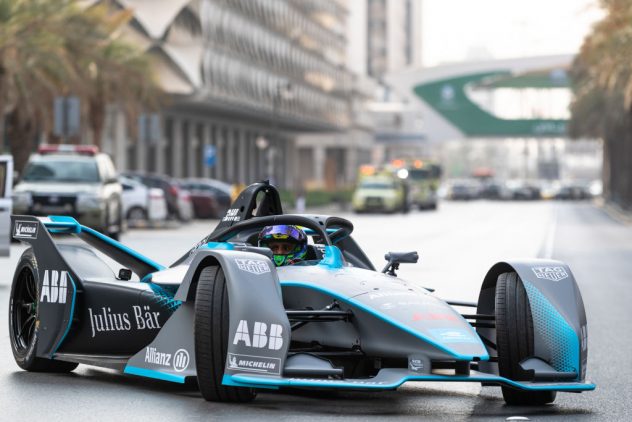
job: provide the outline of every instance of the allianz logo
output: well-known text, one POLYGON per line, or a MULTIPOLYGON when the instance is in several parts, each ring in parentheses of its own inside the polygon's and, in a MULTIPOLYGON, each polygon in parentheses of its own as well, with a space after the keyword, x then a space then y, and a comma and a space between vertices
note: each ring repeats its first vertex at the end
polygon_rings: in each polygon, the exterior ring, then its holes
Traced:
POLYGON ((172 367, 177 372, 181 372, 187 369, 189 365, 190 359, 189 352, 185 349, 178 349, 173 355, 170 353, 159 352, 156 347, 146 347, 145 360, 146 363, 167 367, 172 367))

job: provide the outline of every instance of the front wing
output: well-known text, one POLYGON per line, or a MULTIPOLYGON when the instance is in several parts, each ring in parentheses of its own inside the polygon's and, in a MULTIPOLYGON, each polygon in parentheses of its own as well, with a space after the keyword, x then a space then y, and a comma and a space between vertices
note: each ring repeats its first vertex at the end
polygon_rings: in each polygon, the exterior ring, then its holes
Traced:
POLYGON ((596 386, 592 383, 576 382, 550 382, 546 383, 540 382, 516 381, 499 376, 471 370, 469 375, 415 374, 406 369, 393 369, 381 369, 375 377, 368 379, 325 379, 277 377, 262 375, 244 374, 224 375, 223 384, 233 386, 259 388, 276 389, 280 387, 311 388, 325 389, 330 388, 339 388, 353 390, 388 390, 395 389, 408 381, 437 382, 479 382, 487 384, 503 385, 523 390, 538 391, 544 391, 548 390, 555 391, 578 392, 594 390, 596 386))

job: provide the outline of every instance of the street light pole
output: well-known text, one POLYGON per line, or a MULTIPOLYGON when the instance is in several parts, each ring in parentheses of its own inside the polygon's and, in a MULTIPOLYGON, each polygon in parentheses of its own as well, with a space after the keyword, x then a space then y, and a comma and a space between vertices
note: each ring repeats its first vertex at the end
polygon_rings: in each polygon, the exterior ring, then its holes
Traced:
POLYGON ((274 163, 277 151, 281 142, 281 136, 279 123, 280 117, 280 110, 281 100, 289 100, 294 96, 292 83, 286 81, 278 83, 273 98, 273 116, 272 135, 275 141, 276 147, 271 145, 266 158, 268 159, 267 168, 267 178, 271 180, 274 178, 275 163, 274 163))

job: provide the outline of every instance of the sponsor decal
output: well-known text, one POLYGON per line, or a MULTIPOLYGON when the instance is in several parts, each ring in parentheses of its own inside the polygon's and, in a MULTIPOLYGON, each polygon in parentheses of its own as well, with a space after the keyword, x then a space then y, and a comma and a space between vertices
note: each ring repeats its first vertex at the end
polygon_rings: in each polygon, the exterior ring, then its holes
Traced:
POLYGON ((200 241, 193 246, 189 253, 189 256, 193 255, 196 251, 204 245, 208 243, 207 239, 205 238, 200 241))
POLYGON ((335 379, 313 378, 287 378, 292 381, 305 382, 312 382, 316 381, 319 383, 338 383, 342 382, 345 384, 368 385, 383 385, 388 383, 384 381, 371 381, 352 379, 347 379, 341 380, 335 379))
POLYGON ((370 293, 369 295, 369 299, 372 300, 384 298, 388 298, 400 296, 418 296, 418 294, 414 292, 410 291, 385 291, 383 292, 378 292, 370 293))
POLYGON ((412 315, 412 321, 456 321, 459 319, 455 315, 451 314, 439 313, 429 313, 417 312, 412 315))
POLYGON ((158 352, 155 347, 146 347, 145 362, 157 365, 166 366, 171 366, 171 360, 172 356, 170 353, 166 353, 158 352))
POLYGON ((431 329, 429 330, 432 335, 439 340, 444 343, 477 343, 478 341, 471 333, 464 329, 459 329, 445 328, 443 329, 431 329))
POLYGON ((40 303, 54 303, 65 304, 67 295, 68 271, 46 270, 45 269, 42 283, 42 287, 40 297, 40 303))
POLYGON ((159 352, 156 347, 146 347, 145 360, 146 363, 167 367, 172 367, 177 372, 181 372, 187 369, 190 359, 188 351, 184 349, 178 349, 175 354, 159 352))
POLYGON ((559 281, 568 278, 569 276, 564 267, 559 266, 557 267, 533 267, 532 270, 538 279, 547 279, 553 281, 559 281))
POLYGON ((269 336, 267 332, 268 324, 263 322, 254 322, 252 338, 249 333, 249 323, 245 320, 240 320, 233 341, 232 345, 238 345, 241 343, 248 347, 257 348, 261 349, 266 347, 271 350, 278 350, 282 347, 284 342, 282 337, 283 327, 278 324, 270 324, 269 336))
POLYGON ((267 262, 263 260, 247 259, 235 259, 237 266, 240 270, 248 272, 253 274, 258 275, 271 272, 270 268, 267 262))
POLYGON ((239 210, 240 209, 235 208, 233 209, 229 209, 226 213, 226 215, 222 218, 222 222, 236 222, 240 221, 239 210))
POLYGON ((16 221, 14 226, 14 230, 13 237, 16 238, 25 238, 36 239, 37 237, 39 223, 30 221, 16 221))
POLYGON ((424 359, 417 357, 410 357, 409 359, 408 366, 411 371, 416 372, 426 372, 424 371, 425 367, 425 364, 424 359))
POLYGON ((277 375, 281 375, 281 359, 277 358, 247 355, 228 353, 228 369, 262 373, 277 375))
POLYGON ((149 330, 160 329, 159 318, 160 312, 152 311, 148 305, 142 306, 133 305, 132 308, 133 319, 128 312, 119 313, 113 312, 110 307, 103 307, 99 310, 94 311, 89 307, 88 309, 93 339, 97 333, 116 331, 149 330))
POLYGON ((179 349, 174 353, 173 367, 176 372, 182 372, 187 369, 190 361, 190 357, 188 351, 184 349, 179 349))

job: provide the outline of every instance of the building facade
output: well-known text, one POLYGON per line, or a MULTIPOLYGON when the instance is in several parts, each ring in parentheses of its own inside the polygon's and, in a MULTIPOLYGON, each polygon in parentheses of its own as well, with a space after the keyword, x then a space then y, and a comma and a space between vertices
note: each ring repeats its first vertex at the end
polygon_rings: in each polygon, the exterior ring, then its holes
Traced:
POLYGON ((119 168, 169 174, 176 177, 212 177, 232 183, 247 183, 267 177, 284 187, 296 189, 299 153, 294 140, 299 134, 344 133, 354 127, 352 106, 353 76, 346 68, 346 20, 348 12, 345 0, 118 0, 117 5, 133 10, 133 19, 126 29, 125 37, 150 53, 155 59, 156 76, 170 100, 158 116, 145 116, 139 121, 137 133, 129 133, 121 114, 113 106, 103 142, 104 149, 112 154, 119 168))
POLYGON ((368 0, 367 15, 367 30, 366 34, 367 40, 367 70, 369 75, 381 81, 387 73, 400 70, 409 67, 421 67, 421 14, 422 0, 368 0))

